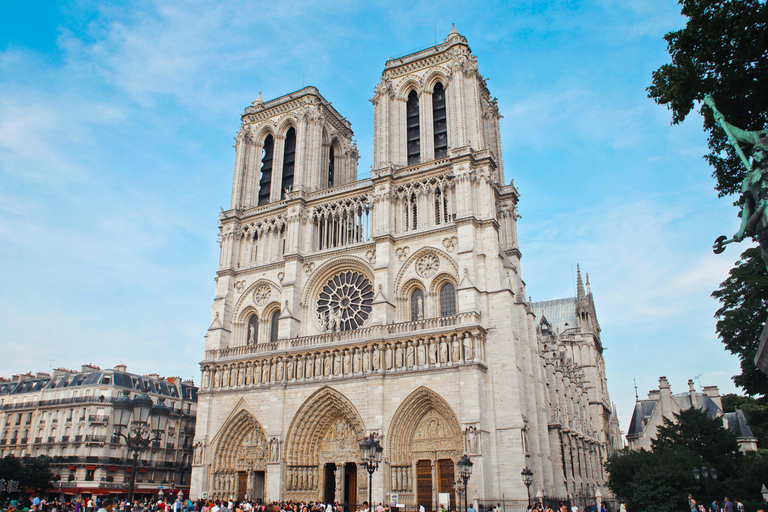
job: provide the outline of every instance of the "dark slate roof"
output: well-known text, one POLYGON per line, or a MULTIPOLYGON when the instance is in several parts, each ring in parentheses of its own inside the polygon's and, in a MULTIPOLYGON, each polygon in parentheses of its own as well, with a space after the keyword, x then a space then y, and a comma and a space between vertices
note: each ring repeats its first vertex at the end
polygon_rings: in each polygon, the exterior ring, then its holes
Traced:
POLYGON ((656 404, 657 400, 637 400, 635 408, 627 435, 627 437, 634 435, 638 435, 642 433, 645 425, 652 414, 656 404))
POLYGON ((728 424, 728 428, 736 434, 737 438, 753 438, 755 437, 747 423, 746 417, 741 409, 737 409, 736 412, 727 413, 725 414, 728 424))
MULTIPOLYGON (((708 416, 712 418, 717 416, 723 412, 721 410, 717 405, 709 396, 702 393, 696 393, 698 408, 708 413, 708 416)), ((689 391, 684 393, 674 394, 672 396, 682 409, 687 409, 692 407, 691 395, 689 391)))
POLYGON ((576 298, 574 297, 532 303, 532 307, 537 318, 537 322, 541 322, 544 317, 550 325, 553 332, 557 330, 561 333, 565 330, 578 327, 578 320, 576 312, 576 298))

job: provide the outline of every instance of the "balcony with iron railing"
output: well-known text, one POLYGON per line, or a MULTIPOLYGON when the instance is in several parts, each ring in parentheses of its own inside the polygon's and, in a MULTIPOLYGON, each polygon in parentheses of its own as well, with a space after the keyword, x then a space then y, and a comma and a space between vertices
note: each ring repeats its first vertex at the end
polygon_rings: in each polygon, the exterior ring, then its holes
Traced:
POLYGON ((92 414, 88 416, 88 420, 90 423, 94 423, 105 424, 109 422, 109 416, 107 415, 98 415, 92 414))
POLYGON ((103 443, 107 440, 105 435, 86 435, 85 438, 85 442, 88 443, 103 443))

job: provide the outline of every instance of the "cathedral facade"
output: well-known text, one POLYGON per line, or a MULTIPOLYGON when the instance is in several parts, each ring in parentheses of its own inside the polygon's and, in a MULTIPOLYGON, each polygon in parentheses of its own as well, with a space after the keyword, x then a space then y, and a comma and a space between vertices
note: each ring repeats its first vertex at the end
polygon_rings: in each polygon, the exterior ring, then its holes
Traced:
POLYGON ((374 94, 374 162, 370 179, 357 180, 358 154, 350 124, 313 86, 265 102, 260 98, 245 109, 237 138, 231 207, 220 215, 220 257, 211 325, 206 335, 199 393, 191 497, 340 502, 353 506, 368 499, 368 475, 361 461, 359 443, 372 433, 384 449, 382 466, 372 475, 372 499, 436 508, 439 493, 447 493, 455 505, 456 462, 466 453, 473 463, 468 499, 527 498, 520 470, 533 470, 531 493, 557 497, 594 494, 606 481, 601 464, 620 440, 606 385, 599 330, 590 292, 571 301, 570 326, 559 329, 552 306, 526 300, 516 231, 518 191, 504 181, 498 111, 466 41, 454 28, 442 44, 387 62, 374 94))

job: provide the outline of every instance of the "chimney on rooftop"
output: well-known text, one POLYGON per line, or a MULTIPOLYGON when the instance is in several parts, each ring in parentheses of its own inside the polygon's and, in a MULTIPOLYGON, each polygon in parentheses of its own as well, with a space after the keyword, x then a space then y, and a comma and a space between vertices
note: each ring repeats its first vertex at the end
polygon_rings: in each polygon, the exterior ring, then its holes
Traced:
POLYGON ((691 403, 693 408, 699 408, 693 379, 689 379, 688 382, 690 398, 691 398, 691 403))
POLYGON ((720 396, 718 386, 703 386, 703 394, 709 397, 718 407, 722 411, 723 406, 722 405, 722 401, 720 396))
POLYGON ((121 364, 116 365, 114 369, 119 372, 124 373, 127 371, 127 365, 121 363, 121 364))

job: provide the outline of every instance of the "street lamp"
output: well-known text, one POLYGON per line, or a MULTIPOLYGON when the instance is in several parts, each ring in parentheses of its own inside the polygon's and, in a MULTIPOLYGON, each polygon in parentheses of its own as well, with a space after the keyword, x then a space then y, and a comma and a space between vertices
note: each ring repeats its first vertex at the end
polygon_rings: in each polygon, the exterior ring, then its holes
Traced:
POLYGON ((527 489, 528 501, 528 507, 530 510, 531 504, 530 491, 530 487, 532 483, 533 471, 527 467, 526 467, 521 471, 521 475, 524 483, 527 489))
POLYGON ((372 510, 372 475, 378 468, 381 461, 383 449, 372 432, 368 438, 364 439, 359 446, 361 453, 362 462, 365 466, 369 475, 369 511, 372 510))
POLYGON ((709 489, 710 483, 717 480, 717 470, 714 468, 709 468, 705 465, 702 465, 701 468, 694 468, 693 472, 695 480, 700 484, 704 486, 706 490, 708 498, 707 508, 710 508, 712 502, 709 489))
POLYGON ((765 484, 762 484, 761 490, 761 494, 764 502, 765 501, 768 502, 768 489, 765 484))
POLYGON ((461 512, 466 512, 468 505, 468 490, 467 483, 471 476, 473 463, 465 453, 457 463, 458 470, 459 474, 459 478, 462 483, 464 498, 464 508, 461 512))
POLYGON ((141 394, 132 400, 128 396, 127 390, 123 397, 118 398, 113 405, 112 422, 115 429, 114 436, 123 438, 128 449, 134 452, 128 499, 128 503, 132 503, 139 454, 145 450, 153 441, 161 441, 161 436, 167 425, 170 409, 162 403, 164 399, 160 398, 157 404, 154 404, 147 394, 141 394))

